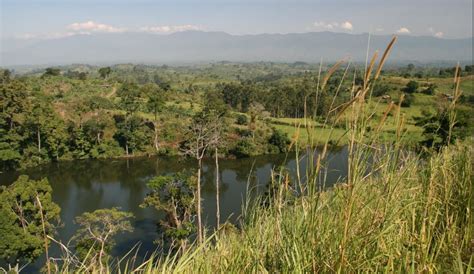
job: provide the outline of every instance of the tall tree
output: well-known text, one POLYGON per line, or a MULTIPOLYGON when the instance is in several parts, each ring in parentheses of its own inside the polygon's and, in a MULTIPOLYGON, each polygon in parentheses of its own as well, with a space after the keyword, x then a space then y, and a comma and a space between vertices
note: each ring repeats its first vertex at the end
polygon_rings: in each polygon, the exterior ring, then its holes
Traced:
POLYGON ((219 149, 223 146, 225 141, 224 134, 226 129, 224 120, 226 115, 228 112, 228 106, 224 102, 222 98, 222 94, 217 90, 211 90, 206 93, 206 100, 203 111, 208 118, 208 120, 213 121, 214 123, 210 137, 211 148, 213 148, 214 152, 214 156, 216 172, 215 176, 216 182, 216 226, 219 230, 220 222, 220 187, 219 154, 219 149))
POLYGON ((166 237, 172 241, 178 241, 183 252, 186 248, 188 238, 195 229, 192 219, 196 211, 194 200, 196 188, 196 177, 181 172, 172 175, 153 177, 147 184, 150 191, 145 198, 142 207, 152 207, 165 213, 167 217, 160 221, 160 227, 166 237))
POLYGON ((31 109, 31 104, 24 84, 16 80, 12 80, 0 85, 0 161, 4 169, 8 169, 17 167, 22 157, 21 153, 22 149, 21 145, 25 138, 25 134, 22 132, 27 116, 31 109))
POLYGON ((116 124, 117 130, 114 136, 117 140, 124 148, 127 156, 137 151, 143 150, 149 143, 151 134, 150 129, 142 118, 136 115, 129 116, 115 115, 114 117, 116 124))
POLYGON ((103 79, 107 79, 111 72, 112 71, 110 67, 103 67, 98 70, 98 71, 100 75, 103 79))
POLYGON ((198 224, 198 238, 199 242, 202 242, 204 237, 203 232, 202 221, 201 214, 202 216, 201 201, 201 183, 202 161, 207 151, 213 144, 213 135, 215 131, 216 123, 215 118, 206 114, 205 112, 199 112, 194 116, 191 124, 186 133, 185 141, 182 145, 182 149, 184 153, 196 159, 198 163, 197 175, 196 198, 196 204, 198 224))
POLYGON ((154 115, 153 127, 154 131, 154 146, 157 152, 159 149, 159 132, 160 124, 158 120, 158 113, 161 112, 165 104, 165 95, 162 89, 158 86, 154 84, 147 84, 142 87, 142 91, 147 97, 147 107, 150 112, 154 115))
POLYGON ((60 210, 59 206, 52 201, 52 189, 47 179, 43 179, 38 181, 30 180, 28 176, 22 175, 12 185, 0 187, 0 258, 10 263, 25 262, 31 262, 40 256, 43 252, 48 250, 49 239, 55 232, 56 226, 59 222, 59 216, 60 210))
POLYGON ((121 98, 120 105, 127 113, 127 115, 130 115, 137 111, 140 106, 141 101, 140 90, 137 84, 128 82, 123 84, 122 85, 117 92, 117 95, 121 98))
POLYGON ((76 248, 80 258, 85 258, 89 253, 89 260, 93 263, 99 263, 100 268, 99 272, 103 274, 104 268, 104 263, 106 263, 108 259, 108 251, 114 246, 114 242, 113 238, 116 234, 124 232, 129 232, 134 231, 129 219, 133 218, 133 213, 121 211, 115 207, 110 209, 99 209, 92 212, 87 212, 75 218, 76 223, 80 225, 80 229, 76 233, 74 237, 76 241, 76 248))

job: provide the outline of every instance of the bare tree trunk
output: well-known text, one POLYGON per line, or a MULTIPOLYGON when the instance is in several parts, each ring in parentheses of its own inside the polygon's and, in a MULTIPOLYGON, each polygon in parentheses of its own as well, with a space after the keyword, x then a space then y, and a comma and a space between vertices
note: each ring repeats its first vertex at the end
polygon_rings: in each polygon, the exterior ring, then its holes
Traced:
POLYGON ((129 156, 128 142, 125 143, 126 155, 129 156))
POLYGON ((37 132, 37 140, 38 148, 38 152, 41 152, 41 137, 40 130, 38 127, 37 132))
POLYGON ((218 149, 216 146, 215 151, 215 157, 216 175, 216 225, 218 230, 220 226, 220 207, 219 188, 219 177, 220 175, 219 170, 218 153, 218 149))
POLYGON ((157 122, 155 122, 154 127, 154 145, 157 152, 159 151, 159 146, 158 139, 159 141, 158 134, 158 129, 157 122))
POLYGON ((101 249, 99 255, 99 261, 100 269, 100 273, 104 273, 103 270, 103 264, 102 259, 104 251, 105 245, 105 240, 101 241, 101 249))
POLYGON ((48 243, 45 225, 44 215, 43 214, 43 210, 40 199, 39 198, 37 194, 36 199, 40 210, 40 214, 42 225, 43 234, 44 240, 44 244, 46 260, 47 272, 49 274, 51 273, 51 269, 50 264, 48 247, 48 243))
POLYGON ((198 229, 198 239, 199 243, 202 243, 203 239, 202 227, 201 214, 201 174, 202 164, 202 160, 200 157, 198 160, 198 166, 197 185, 197 209, 198 229))

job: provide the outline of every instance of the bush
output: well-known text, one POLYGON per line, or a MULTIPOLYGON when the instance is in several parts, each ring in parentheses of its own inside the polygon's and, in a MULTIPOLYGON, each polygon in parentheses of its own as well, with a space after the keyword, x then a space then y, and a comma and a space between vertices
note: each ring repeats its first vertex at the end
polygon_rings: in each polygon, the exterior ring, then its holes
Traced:
POLYGON ((410 94, 405 94, 404 100, 401 103, 401 107, 410 107, 411 105, 414 101, 414 96, 410 94))
POLYGON ((378 97, 386 94, 390 91, 390 87, 389 86, 385 84, 378 83, 374 86, 372 94, 374 97, 378 97))
POLYGON ((269 144, 274 146, 277 148, 277 152, 283 153, 287 151, 288 149, 288 145, 290 144, 290 140, 286 134, 278 130, 274 129, 273 133, 270 137, 268 141, 269 144))
POLYGON ((413 81, 408 82, 406 86, 403 89, 404 92, 407 93, 411 94, 416 92, 419 86, 418 82, 411 80, 413 81))
POLYGON ((96 145, 92 148, 90 152, 90 156, 93 158, 109 158, 120 157, 125 152, 115 140, 108 140, 96 145))
POLYGON ((434 95, 437 88, 437 85, 435 84, 430 84, 427 88, 420 92, 424 93, 422 94, 430 95, 434 95))
POLYGON ((230 152, 237 157, 241 158, 246 157, 248 157, 254 155, 256 147, 254 143, 250 140, 247 138, 240 140, 236 145, 230 152))
POLYGON ((241 114, 237 116, 236 123, 239 125, 247 125, 248 121, 248 119, 246 115, 241 114))

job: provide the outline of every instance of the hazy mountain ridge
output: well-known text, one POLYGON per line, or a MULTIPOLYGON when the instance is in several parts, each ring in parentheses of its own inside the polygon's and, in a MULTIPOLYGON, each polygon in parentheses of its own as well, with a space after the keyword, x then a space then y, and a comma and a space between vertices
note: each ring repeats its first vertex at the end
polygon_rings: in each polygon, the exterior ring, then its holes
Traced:
MULTIPOLYGON (((363 61, 366 57, 368 34, 354 34, 322 32, 279 34, 233 35, 222 32, 187 31, 164 35, 160 35, 144 33, 116 33, 85 35, 79 35, 57 39, 33 41, 6 40, 2 41, 0 65, 4 66, 25 65, 54 64, 87 63, 93 64, 102 63, 136 62, 151 63, 208 62, 225 60, 232 61, 277 61, 286 62, 303 61, 308 62, 333 61, 346 57, 350 57, 355 61, 363 61)), ((467 61, 472 60, 473 38, 457 39, 442 39, 425 36, 400 36, 398 41, 391 54, 390 61, 413 61, 422 62, 445 61, 467 61)), ((372 35, 370 45, 371 52, 376 49, 383 51, 391 36, 385 35, 372 35)))

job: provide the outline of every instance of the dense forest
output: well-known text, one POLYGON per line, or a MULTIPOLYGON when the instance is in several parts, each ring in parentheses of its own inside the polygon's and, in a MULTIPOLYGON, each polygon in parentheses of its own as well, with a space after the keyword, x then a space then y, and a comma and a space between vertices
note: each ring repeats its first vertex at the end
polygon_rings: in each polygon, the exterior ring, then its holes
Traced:
MULTIPOLYGON (((78 65, 15 72, 8 70, 1 71, 0 161, 3 170, 29 167, 52 161, 92 158, 128 157, 158 154, 162 155, 185 154, 187 136, 193 132, 192 124, 201 123, 204 127, 212 121, 219 121, 219 131, 224 141, 219 144, 222 156, 243 157, 252 155, 285 152, 294 132, 294 125, 301 123, 301 118, 310 115, 318 127, 337 116, 334 108, 351 99, 351 81, 357 86, 363 85, 363 68, 356 65, 339 66, 327 81, 324 93, 317 93, 318 71, 327 69, 318 65, 299 62, 290 64, 276 63, 236 63, 222 62, 213 64, 179 67, 134 65, 128 64, 105 67, 78 65)), ((453 84, 449 82, 456 68, 416 67, 411 63, 405 67, 393 67, 386 70, 383 77, 374 87, 369 102, 379 105, 381 110, 374 115, 381 115, 383 107, 405 95, 402 105, 408 118, 408 143, 415 145, 428 142, 443 142, 434 136, 433 130, 426 127, 428 119, 440 123, 443 106, 452 99, 448 93, 453 84)), ((472 116, 468 115, 474 101, 472 65, 461 69, 463 93, 459 99, 457 133, 461 137, 472 134, 472 116)), ((337 131, 342 136, 346 125, 339 122, 337 131)), ((388 129, 385 133, 389 141, 394 135, 394 130, 388 129)), ((322 134, 313 141, 322 144, 325 140, 322 134)))

